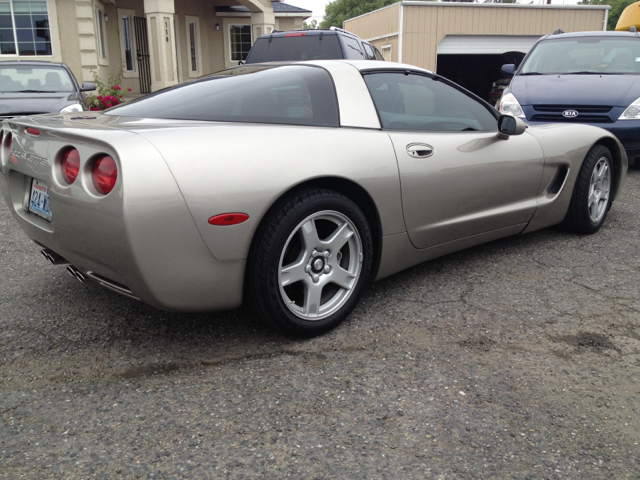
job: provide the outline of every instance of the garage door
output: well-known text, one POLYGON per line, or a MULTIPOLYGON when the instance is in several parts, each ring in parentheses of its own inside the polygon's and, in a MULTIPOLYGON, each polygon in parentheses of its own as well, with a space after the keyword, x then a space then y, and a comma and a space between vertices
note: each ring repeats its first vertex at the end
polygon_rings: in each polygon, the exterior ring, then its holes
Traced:
POLYGON ((437 54, 502 54, 508 52, 518 52, 527 53, 534 44, 541 36, 524 35, 520 36, 516 35, 446 35, 439 43, 437 49, 437 54))

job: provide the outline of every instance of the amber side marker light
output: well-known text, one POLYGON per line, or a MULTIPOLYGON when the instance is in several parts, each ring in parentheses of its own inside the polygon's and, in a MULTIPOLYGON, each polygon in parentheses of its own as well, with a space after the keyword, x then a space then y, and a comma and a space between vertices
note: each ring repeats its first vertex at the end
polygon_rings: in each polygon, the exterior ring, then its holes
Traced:
POLYGON ((221 226, 234 225, 242 223, 248 220, 249 216, 243 213, 225 213, 227 214, 222 214, 211 217, 207 222, 212 225, 221 226))

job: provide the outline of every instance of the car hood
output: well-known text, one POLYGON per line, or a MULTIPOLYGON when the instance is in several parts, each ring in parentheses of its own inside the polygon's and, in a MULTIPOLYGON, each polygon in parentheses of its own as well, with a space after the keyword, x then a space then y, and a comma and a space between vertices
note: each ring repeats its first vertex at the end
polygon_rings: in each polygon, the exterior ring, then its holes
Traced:
POLYGON ((57 113, 66 106, 75 103, 83 103, 79 98, 79 94, 75 93, 6 93, 2 92, 0 95, 0 116, 6 116, 10 115, 14 116, 35 114, 42 113, 57 113))
POLYGON ((627 107, 640 96, 640 75, 542 75, 528 76, 518 75, 513 78, 509 90, 516 98, 521 105, 549 105, 553 104, 564 105, 594 105, 627 107))

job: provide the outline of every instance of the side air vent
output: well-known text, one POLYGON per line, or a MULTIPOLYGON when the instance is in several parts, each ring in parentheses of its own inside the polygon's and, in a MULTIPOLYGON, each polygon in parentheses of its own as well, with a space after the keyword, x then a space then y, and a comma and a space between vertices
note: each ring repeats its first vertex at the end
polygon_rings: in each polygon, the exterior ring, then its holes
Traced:
POLYGON ((548 194, 557 194, 560 190, 566 178, 569 169, 565 166, 559 166, 553 179, 548 188, 548 194))

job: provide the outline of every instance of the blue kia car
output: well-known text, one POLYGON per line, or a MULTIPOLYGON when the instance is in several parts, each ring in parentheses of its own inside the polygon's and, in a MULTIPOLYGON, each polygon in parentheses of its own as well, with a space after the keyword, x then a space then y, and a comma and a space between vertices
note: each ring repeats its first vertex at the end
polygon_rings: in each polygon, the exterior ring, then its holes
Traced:
POLYGON ((634 32, 602 32, 555 33, 541 38, 532 48, 517 69, 511 64, 502 66, 504 76, 513 76, 510 85, 505 89, 498 106, 500 112, 525 119, 530 123, 545 123, 556 122, 585 123, 603 128, 617 136, 626 149, 630 164, 640 165, 640 36, 634 32))

